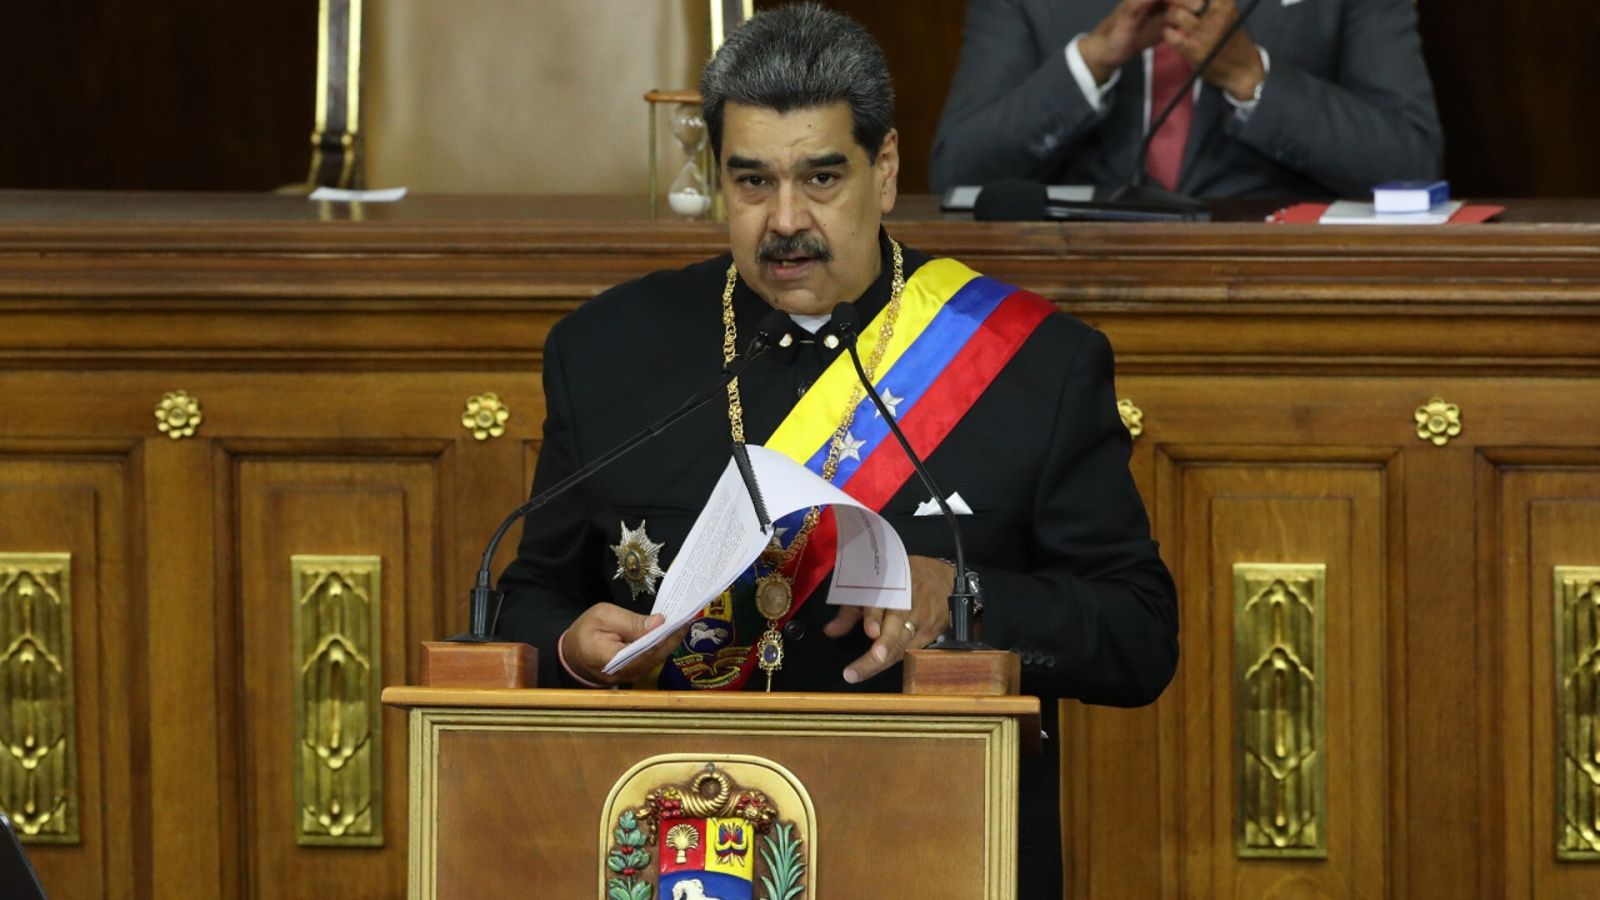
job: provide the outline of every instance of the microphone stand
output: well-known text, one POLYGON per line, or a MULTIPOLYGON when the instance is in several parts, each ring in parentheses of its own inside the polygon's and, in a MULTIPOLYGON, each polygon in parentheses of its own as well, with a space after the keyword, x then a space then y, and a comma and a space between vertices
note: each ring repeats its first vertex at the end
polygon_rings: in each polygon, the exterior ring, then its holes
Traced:
MULTIPOLYGON (((496 620, 503 595, 492 587, 492 559, 502 539, 513 524, 557 498, 618 458, 659 434, 725 391, 725 387, 771 346, 777 333, 787 327, 789 315, 775 309, 763 318, 745 354, 732 360, 722 369, 716 382, 691 397, 674 410, 636 434, 515 508, 502 522, 493 534, 483 554, 470 595, 469 632, 447 638, 448 643, 488 643, 494 641, 489 611, 494 606, 496 620)), ((749 465, 747 459, 741 473, 749 465)))
POLYGON ((952 591, 948 599, 951 627, 929 646, 933 649, 958 651, 989 650, 993 648, 971 639, 971 624, 974 613, 982 608, 981 589, 977 578, 967 569, 964 548, 959 524, 952 510, 920 458, 897 424, 893 415, 865 373, 856 345, 859 313, 852 304, 842 303, 835 309, 832 320, 844 344, 861 384, 912 464, 921 481, 933 496, 951 531, 955 558, 952 591))
POLYGON ((1174 95, 1151 122, 1141 142, 1133 173, 1126 183, 1111 194, 1110 200, 1114 202, 1166 208, 1193 213, 1205 213, 1205 218, 1210 219, 1206 205, 1195 198, 1168 190, 1162 186, 1148 183, 1147 161, 1153 138, 1214 60, 1260 4, 1261 0, 1250 0, 1174 95))

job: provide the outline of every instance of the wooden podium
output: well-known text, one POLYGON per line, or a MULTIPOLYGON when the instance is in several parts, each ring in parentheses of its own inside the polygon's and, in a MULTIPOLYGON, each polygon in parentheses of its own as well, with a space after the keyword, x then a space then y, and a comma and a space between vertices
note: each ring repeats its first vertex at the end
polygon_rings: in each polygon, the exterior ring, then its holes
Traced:
MULTIPOLYGON (((513 896, 606 897, 609 878, 651 882, 650 900, 657 900, 651 873, 608 871, 628 826, 647 790, 699 774, 708 796, 723 773, 739 787, 772 801, 803 870, 803 897, 1013 898, 1015 891, 1018 756, 1026 729, 1037 735, 1039 704, 1037 697, 607 691, 393 687, 383 691, 383 703, 408 709, 410 741, 409 814, 409 897, 465 898, 513 896)), ((684 850, 686 830, 665 829, 650 845, 651 858, 693 859, 715 853, 710 845, 684 850)), ((768 895, 757 876, 754 897, 768 895)))

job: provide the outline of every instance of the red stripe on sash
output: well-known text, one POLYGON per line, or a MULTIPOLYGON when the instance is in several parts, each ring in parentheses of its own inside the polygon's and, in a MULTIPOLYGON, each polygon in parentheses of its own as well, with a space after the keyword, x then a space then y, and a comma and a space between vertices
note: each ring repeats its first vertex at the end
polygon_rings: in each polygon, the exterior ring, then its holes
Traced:
MULTIPOLYGON (((896 420, 919 456, 926 458, 934 451, 1010 360, 1037 326, 1054 310, 1053 305, 1036 295, 1019 290, 1011 295, 988 317, 905 416, 896 420)), ((880 511, 914 472, 911 462, 891 436, 861 466, 843 489, 872 509, 880 511), (894 452, 883 453, 892 442, 895 446, 894 452)))
MULTIPOLYGON (((1008 296, 987 318, 939 374, 910 411, 897 421, 920 456, 926 457, 932 453, 1009 362, 1040 323, 1056 309, 1051 302, 1029 292, 1019 290, 1008 296)), ((875 450, 842 488, 872 510, 880 512, 915 470, 891 436, 875 450), (894 452, 887 449, 890 442, 896 445, 894 452)), ((836 524, 831 510, 824 511, 793 574, 793 603, 787 615, 776 623, 780 630, 812 596, 833 569, 837 539, 836 524)), ((756 668, 758 647, 753 643, 737 678, 723 689, 740 690, 756 668)))

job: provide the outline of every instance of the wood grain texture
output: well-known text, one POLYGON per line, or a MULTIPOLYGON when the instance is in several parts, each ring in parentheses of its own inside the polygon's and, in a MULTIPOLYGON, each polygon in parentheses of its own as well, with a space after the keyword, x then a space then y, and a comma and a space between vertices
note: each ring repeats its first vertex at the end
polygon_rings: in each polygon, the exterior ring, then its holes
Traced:
MULTIPOLYGON (((130 501, 138 492, 128 446, 97 446, 92 443, 0 447, 0 548, 9 553, 70 553, 71 648, 76 714, 65 726, 74 729, 71 766, 74 770, 77 843, 31 847, 30 856, 43 881, 62 896, 97 896, 116 892, 114 886, 138 880, 134 847, 143 816, 133 808, 135 779, 132 731, 143 727, 142 692, 128 682, 139 649, 135 624, 143 613, 139 595, 126 592, 138 534, 131 531, 130 501)), ((6 730, 8 750, 15 753, 27 724, 14 720, 6 730)), ((10 677, 21 677, 24 667, 7 667, 10 677)), ((10 756, 5 764, 21 768, 21 760, 10 756)), ((7 647, 6 656, 21 648, 7 647)))
MULTIPOLYGON (((1181 592, 1181 671, 1162 701, 1136 711, 1064 705, 1062 776, 1068 887, 1072 897, 1195 897, 1274 890, 1491 897, 1590 890, 1587 867, 1553 863, 1544 804, 1552 755, 1541 669, 1551 650, 1517 585, 1547 585, 1529 566, 1584 563, 1586 519, 1560 519, 1591 495, 1600 421, 1588 414, 1600 382, 1600 203, 1513 201, 1503 225, 1370 232, 1227 222, 1207 226, 985 225, 942 217, 928 198, 909 197, 889 225, 900 240, 1041 293, 1106 331, 1118 352, 1117 391, 1145 412, 1131 464, 1181 592), (1328 554, 1333 684, 1328 716, 1347 724, 1330 759, 1330 859, 1322 864, 1236 860, 1225 837, 1231 692, 1218 567, 1246 552, 1328 554), (1461 407, 1463 433, 1443 448, 1417 439, 1413 411, 1435 395, 1461 407)), ((285 827, 288 692, 278 556, 382 544, 389 620, 383 669, 389 686, 415 682, 422 642, 465 630, 467 591, 487 534, 527 494, 545 408, 539 381, 542 343, 555 320, 621 279, 722 252, 727 235, 715 225, 646 222, 639 203, 588 198, 425 197, 360 210, 272 196, 0 193, 0 486, 66 493, 0 525, 0 551, 64 541, 95 557, 95 601, 76 607, 77 657, 101 668, 78 686, 82 775, 101 791, 83 848, 41 847, 35 855, 55 892, 242 898, 312 888, 274 875, 314 857, 322 889, 391 896, 403 889, 403 824, 382 850, 297 850, 285 827), (198 398, 206 418, 195 436, 177 442, 155 431, 152 410, 165 392, 181 389, 198 398), (505 436, 478 442, 459 423, 466 400, 494 390, 513 412, 505 436)), ((818 712, 855 701, 828 695, 738 699, 637 694, 639 710, 776 702, 818 712)), ((398 712, 385 723, 386 760, 404 759, 398 712)), ((972 698, 902 696, 898 702, 950 711, 972 698)), ((516 692, 480 692, 460 703, 517 705, 516 692)), ((400 692, 395 702, 429 705, 439 694, 400 692)), ((562 692, 574 710, 597 701, 591 692, 562 692)))
POLYGON ((945 695, 868 694, 660 691, 626 691, 616 692, 565 689, 511 690, 485 690, 407 686, 388 687, 382 694, 383 703, 402 708, 430 707, 476 709, 511 709, 528 708, 574 710, 693 711, 712 713, 792 713, 810 715, 857 713, 868 709, 894 715, 995 716, 1019 717, 1038 714, 1040 699, 1029 696, 992 697, 945 695))
POLYGON ((1209 715, 1186 717, 1190 730, 1184 747, 1188 845, 1197 852, 1185 882, 1195 896, 1273 896, 1382 897, 1388 895, 1387 873, 1399 863, 1389 858, 1384 838, 1387 797, 1385 739, 1389 726, 1383 691, 1386 594, 1383 575, 1388 548, 1381 543, 1385 469, 1376 463, 1357 468, 1344 464, 1286 466, 1266 460, 1249 468, 1190 459, 1180 471, 1183 561, 1182 596, 1210 598, 1203 606, 1189 605, 1189 633, 1210 632, 1187 643, 1185 711, 1209 710, 1209 715), (1242 749, 1237 725, 1237 672, 1232 565, 1243 563, 1313 563, 1327 566, 1325 661, 1318 660, 1318 685, 1327 705, 1326 728, 1316 746, 1316 762, 1327 779, 1326 807, 1317 810, 1319 826, 1327 833, 1327 861, 1237 858, 1235 849, 1240 826, 1242 749))
POLYGON ((336 883, 346 895, 380 897, 404 879, 404 857, 395 848, 404 846, 406 765, 405 722, 401 714, 385 709, 374 764, 374 798, 386 850, 298 846, 295 833, 301 816, 295 773, 301 750, 296 741, 295 682, 307 674, 294 668, 292 616, 296 602, 289 561, 294 554, 373 555, 382 560, 380 643, 373 647, 384 676, 397 682, 408 680, 407 656, 414 651, 413 633, 431 630, 439 562, 431 551, 439 545, 438 472, 431 459, 327 460, 312 443, 287 457, 248 456, 235 463, 240 617, 234 637, 240 656, 240 760, 245 880, 253 897, 302 897, 336 883))
POLYGON ((417 682, 419 686, 493 689, 498 688, 516 689, 536 687, 538 650, 526 644, 488 643, 483 644, 422 641, 417 682))
POLYGON ((410 714, 423 765, 413 778, 414 798, 437 819, 417 824, 422 837, 419 896, 483 896, 534 884, 553 895, 590 895, 601 870, 598 837, 611 825, 594 819, 614 785, 640 761, 664 754, 759 756, 786 769, 811 797, 817 825, 817 864, 806 875, 817 896, 900 894, 928 897, 1012 896, 1014 808, 992 796, 1015 792, 1015 725, 1004 718, 947 718, 890 710, 887 698, 859 697, 851 712, 799 712, 772 705, 735 714, 698 711, 686 706, 670 715, 628 713, 625 692, 603 692, 599 708, 578 711, 544 710, 539 691, 523 691, 518 709, 501 711, 414 709, 410 714), (921 803, 937 804, 936 826, 912 812, 921 803))
POLYGON ((1495 196, 1600 196, 1600 173, 1591 150, 1600 139, 1600 126, 1586 110, 1593 111, 1589 56, 1600 41, 1600 12, 1587 0, 1550 0, 1537 16, 1504 16, 1502 6, 1483 0, 1418 0, 1419 26, 1446 141, 1446 172, 1455 190, 1495 196), (1493 67, 1481 64, 1489 56, 1499 61, 1493 67))
POLYGON ((1502 660, 1502 679, 1488 692, 1490 710, 1504 726, 1495 731, 1493 762, 1481 814, 1495 816, 1493 829, 1484 836, 1500 849, 1484 872, 1509 896, 1583 896, 1600 891, 1600 870, 1590 863, 1561 862, 1556 857, 1561 796, 1557 793, 1558 729, 1555 609, 1551 575, 1556 565, 1600 566, 1600 454, 1587 448, 1558 454, 1503 451, 1484 456, 1478 466, 1481 503, 1477 531, 1492 547, 1480 559, 1481 590, 1493 600, 1495 658, 1502 660))
POLYGON ((1018 693, 1020 682, 1020 658, 1008 651, 980 651, 946 652, 925 649, 908 651, 903 664, 903 690, 908 694, 946 694, 1013 695, 1018 693))

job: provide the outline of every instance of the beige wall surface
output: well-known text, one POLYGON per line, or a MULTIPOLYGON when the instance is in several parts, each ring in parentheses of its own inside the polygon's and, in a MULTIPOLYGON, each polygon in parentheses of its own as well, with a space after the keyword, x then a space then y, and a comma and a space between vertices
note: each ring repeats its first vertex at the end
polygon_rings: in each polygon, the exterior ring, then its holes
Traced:
MULTIPOLYGON (((364 10, 362 127, 366 143, 366 183, 372 187, 406 186, 428 192, 645 193, 647 184, 646 106, 641 97, 646 90, 694 88, 709 50, 709 8, 705 0, 368 0, 364 10)), ((683 162, 662 116, 662 189, 683 162)))

